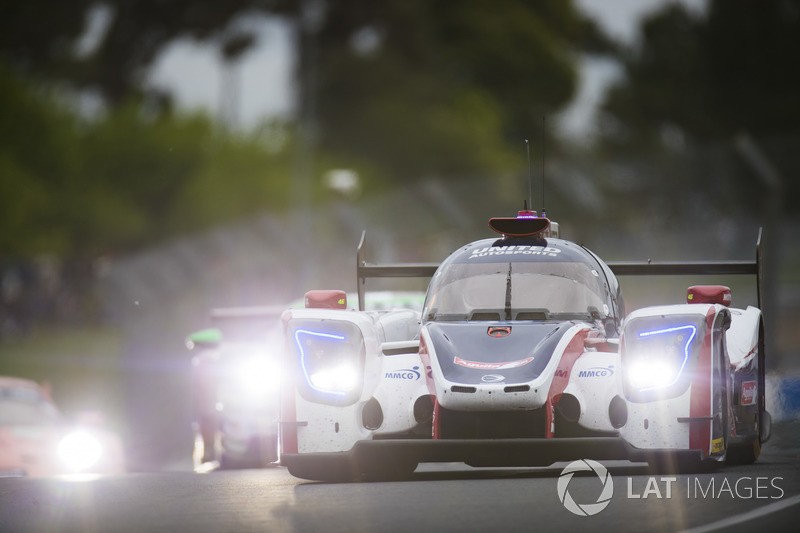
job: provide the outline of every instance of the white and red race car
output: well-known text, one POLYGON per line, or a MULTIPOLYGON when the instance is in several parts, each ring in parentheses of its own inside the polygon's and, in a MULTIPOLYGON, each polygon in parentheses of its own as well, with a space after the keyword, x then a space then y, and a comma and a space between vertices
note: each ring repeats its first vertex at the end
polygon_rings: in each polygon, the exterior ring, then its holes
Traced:
POLYGON ((490 219, 489 225, 501 238, 480 240, 461 247, 439 265, 369 265, 364 260, 364 237, 358 251, 358 297, 363 300, 365 281, 369 277, 432 276, 422 314, 408 309, 377 312, 347 310, 343 291, 307 292, 305 308, 286 310, 282 318, 285 336, 281 406, 281 461, 295 477, 322 480, 393 478, 411 473, 420 462, 463 462, 472 466, 538 466, 576 459, 625 459, 686 468, 710 463, 755 461, 770 432, 770 418, 765 409, 764 323, 759 308, 733 309, 729 288, 708 285, 689 287, 686 304, 643 308, 626 315, 616 275, 707 274, 753 274, 760 281, 760 244, 754 261, 717 263, 606 263, 583 246, 558 238, 557 224, 528 210, 515 217, 490 219))

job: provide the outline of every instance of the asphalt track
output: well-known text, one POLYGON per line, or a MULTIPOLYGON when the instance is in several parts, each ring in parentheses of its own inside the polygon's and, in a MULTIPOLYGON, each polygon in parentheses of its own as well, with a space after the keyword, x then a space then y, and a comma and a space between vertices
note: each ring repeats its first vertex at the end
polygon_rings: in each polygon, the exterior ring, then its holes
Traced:
MULTIPOLYGON (((613 481, 613 496, 603 510, 592 516, 579 516, 568 511, 559 499, 557 484, 565 462, 546 468, 471 469, 461 464, 421 465, 409 481, 329 484, 297 480, 282 468, 207 473, 179 472, 146 473, 104 478, 0 479, 0 532, 220 532, 259 531, 316 532, 539 531, 603 530, 608 531, 772 531, 800 531, 800 443, 797 439, 798 421, 791 433, 776 434, 754 466, 727 467, 716 472, 675 475, 652 474, 645 466, 624 462, 605 463, 613 481)), ((578 504, 595 503, 602 492, 602 481, 591 472, 573 477, 566 486, 569 496, 578 504)))

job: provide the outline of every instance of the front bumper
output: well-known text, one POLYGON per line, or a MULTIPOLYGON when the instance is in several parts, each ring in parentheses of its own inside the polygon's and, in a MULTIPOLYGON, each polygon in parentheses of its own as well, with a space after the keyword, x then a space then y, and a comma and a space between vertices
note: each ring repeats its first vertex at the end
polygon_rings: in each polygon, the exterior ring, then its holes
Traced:
POLYGON ((701 458, 698 450, 651 450, 637 449, 619 437, 544 438, 509 439, 403 439, 358 441, 349 451, 302 454, 282 454, 281 465, 286 467, 293 476, 305 479, 331 481, 395 478, 410 474, 419 463, 462 462, 474 467, 544 467, 557 462, 572 461, 581 459, 606 460, 627 460, 635 462, 650 462, 679 459, 693 463, 701 458))

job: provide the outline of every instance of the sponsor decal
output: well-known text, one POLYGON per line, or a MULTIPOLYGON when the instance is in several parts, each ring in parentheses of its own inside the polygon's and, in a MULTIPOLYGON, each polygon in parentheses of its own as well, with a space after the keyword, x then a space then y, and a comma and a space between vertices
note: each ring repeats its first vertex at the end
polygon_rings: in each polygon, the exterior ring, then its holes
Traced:
POLYGON ((501 375, 497 374, 490 374, 482 376, 481 380, 484 382, 489 383, 494 383, 501 382, 505 380, 505 377, 501 375))
POLYGON ((534 357, 530 357, 523 359, 514 361, 502 362, 482 362, 465 360, 455 355, 454 360, 455 364, 469 368, 483 370, 498 370, 515 368, 523 366, 533 361, 534 357))
POLYGON ((402 380, 415 381, 420 379, 421 375, 418 365, 410 369, 401 369, 385 372, 385 379, 398 379, 402 380))
POLYGON ((567 370, 561 369, 557 369, 555 373, 555 377, 568 377, 569 373, 567 370))
POLYGON ((607 367, 594 367, 579 371, 578 376, 580 378, 585 378, 608 377, 614 375, 614 365, 610 365, 607 367))
POLYGON ((591 516, 599 513, 607 507, 613 495, 613 481, 610 475, 602 464, 588 459, 583 459, 568 464, 561 473, 557 485, 557 490, 559 499, 566 509, 575 514, 581 516, 591 516), (568 491, 569 484, 574 474, 581 471, 587 471, 594 472, 598 477, 602 483, 603 488, 595 503, 590 503, 578 504, 572 497, 568 491))
POLYGON ((711 453, 717 453, 721 452, 725 449, 724 440, 723 438, 719 438, 717 439, 713 439, 711 445, 711 453))
POLYGON ((515 255, 535 255, 551 257, 558 257, 562 250, 557 248, 550 247, 519 245, 507 246, 489 247, 473 250, 469 259, 490 256, 515 255))
POLYGON ((755 381, 748 381, 742 383, 741 388, 741 405, 751 405, 755 403, 757 382, 755 381))

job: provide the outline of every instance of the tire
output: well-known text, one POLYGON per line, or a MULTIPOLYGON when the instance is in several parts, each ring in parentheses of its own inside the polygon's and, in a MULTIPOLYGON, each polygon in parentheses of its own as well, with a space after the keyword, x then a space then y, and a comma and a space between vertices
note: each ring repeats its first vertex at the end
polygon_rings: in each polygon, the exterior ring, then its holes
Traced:
POLYGON ((747 465, 755 463, 760 455, 764 425, 768 423, 768 415, 765 408, 765 360, 763 330, 763 324, 759 331, 758 356, 758 392, 757 397, 758 407, 756 419, 755 435, 747 437, 740 442, 732 445, 728 451, 726 462, 730 464, 741 465, 747 465))
POLYGON ((220 469, 237 469, 264 468, 272 465, 277 459, 277 435, 255 435, 251 439, 247 450, 243 456, 232 456, 224 451, 224 445, 220 460, 220 469))
POLYGON ((727 456, 731 424, 730 420, 732 403, 730 385, 730 366, 724 344, 719 344, 718 349, 719 353, 716 359, 718 366, 714 370, 714 381, 716 385, 712 398, 712 437, 712 443, 721 439, 721 452, 711 452, 718 461, 724 461, 727 456))

